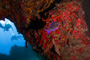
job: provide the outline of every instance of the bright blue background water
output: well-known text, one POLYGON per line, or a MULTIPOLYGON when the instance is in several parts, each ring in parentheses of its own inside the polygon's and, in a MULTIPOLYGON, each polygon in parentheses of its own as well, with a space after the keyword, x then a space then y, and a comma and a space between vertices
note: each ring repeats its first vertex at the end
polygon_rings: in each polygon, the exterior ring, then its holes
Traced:
POLYGON ((11 22, 7 19, 6 18, 4 23, 4 21, 0 21, 0 22, 4 27, 6 22, 7 23, 8 23, 13 27, 9 29, 9 31, 4 31, 4 29, 2 28, 0 28, 0 60, 7 60, 5 59, 9 60, 40 60, 37 56, 37 54, 33 51, 31 46, 29 45, 27 49, 25 46, 25 41, 23 35, 22 34, 18 34, 17 30, 14 24, 14 23, 11 22), (13 35, 17 36, 23 36, 19 38, 15 40, 11 40, 11 38, 13 35), (12 29, 13 28, 13 31, 12 29), (19 56, 18 57, 18 55, 19 55, 19 56), (6 57, 7 58, 5 58, 5 57, 6 57))

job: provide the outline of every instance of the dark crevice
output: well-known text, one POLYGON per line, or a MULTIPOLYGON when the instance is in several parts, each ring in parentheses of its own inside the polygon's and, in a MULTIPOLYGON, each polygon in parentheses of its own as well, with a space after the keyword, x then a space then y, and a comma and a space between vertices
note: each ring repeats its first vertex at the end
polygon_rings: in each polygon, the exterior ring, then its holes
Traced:
POLYGON ((49 13, 46 12, 48 12, 54 8, 56 3, 59 3, 63 0, 54 0, 54 2, 50 4, 50 6, 46 9, 38 14, 40 15, 40 16, 45 19, 49 17, 48 16, 49 13), (46 13, 48 14, 45 15, 44 15, 46 13))
MULTIPOLYGON (((43 19, 38 19, 37 17, 33 16, 32 20, 31 18, 31 22, 28 27, 29 28, 25 28, 25 30, 30 30, 28 29, 36 30, 41 29, 47 24, 41 20, 43 19)), ((59 3, 63 0, 56 0, 52 3, 51 3, 49 7, 45 10, 39 13, 40 17, 46 19, 48 18, 48 14, 50 14, 48 12, 54 8, 56 3, 59 3), (44 14, 47 13, 46 15, 44 14)))
POLYGON ((55 49, 54 45, 51 49, 51 53, 52 52, 58 55, 55 50, 55 49))
POLYGON ((69 43, 69 37, 67 40, 67 45, 70 46, 69 43))
POLYGON ((32 20, 32 22, 29 26, 30 29, 36 29, 37 30, 43 28, 45 24, 46 23, 41 20, 32 20))
POLYGON ((35 30, 42 29, 45 25, 47 23, 43 22, 40 18, 40 20, 36 17, 33 18, 35 19, 31 19, 31 21, 27 29, 26 27, 25 30, 30 30, 28 29, 35 30))

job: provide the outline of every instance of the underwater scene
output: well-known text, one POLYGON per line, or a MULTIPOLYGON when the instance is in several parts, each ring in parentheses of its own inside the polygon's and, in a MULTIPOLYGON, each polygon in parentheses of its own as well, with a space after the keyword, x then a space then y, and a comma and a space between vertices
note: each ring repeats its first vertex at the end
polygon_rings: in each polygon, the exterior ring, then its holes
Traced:
POLYGON ((0 60, 90 60, 90 0, 0 0, 0 60))
POLYGON ((14 24, 15 23, 13 23, 9 20, 5 18, 5 21, 1 20, 0 21, 0 60, 41 60, 37 57, 39 56, 33 51, 32 47, 28 42, 28 46, 26 49, 25 44, 26 42, 22 34, 18 33, 16 28, 14 24))

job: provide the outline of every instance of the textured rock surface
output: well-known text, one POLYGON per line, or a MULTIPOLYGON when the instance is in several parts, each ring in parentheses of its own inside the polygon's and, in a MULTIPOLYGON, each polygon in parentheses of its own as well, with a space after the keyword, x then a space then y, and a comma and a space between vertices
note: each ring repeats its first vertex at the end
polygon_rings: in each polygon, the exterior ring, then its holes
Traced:
POLYGON ((49 12, 49 16, 48 19, 44 20, 45 22, 46 20, 46 24, 43 28, 36 31, 32 31, 35 33, 31 34, 33 33, 29 34, 31 35, 30 38, 31 40, 29 41, 32 41, 33 48, 38 50, 42 55, 46 55, 47 59, 50 60, 61 60, 59 59, 64 60, 86 60, 90 59, 89 56, 90 58, 90 42, 88 34, 88 29, 84 19, 84 11, 82 10, 80 2, 76 2, 72 1, 74 2, 66 2, 59 4, 57 4, 57 5, 54 9, 49 12), (49 28, 50 24, 54 21, 57 20, 60 24, 59 28, 55 31, 53 31, 48 34, 47 31, 44 31, 49 28), (32 36, 36 36, 35 37, 34 39, 31 39, 32 36), (54 58, 51 58, 52 57, 54 58))
MULTIPOLYGON (((19 32, 23 34, 26 40, 30 42, 30 43, 33 47, 33 49, 39 53, 41 55, 47 59, 45 60, 89 60, 90 58, 90 41, 88 32, 88 28, 86 23, 84 17, 85 12, 83 11, 81 2, 79 1, 73 1, 69 0, 69 1, 64 0, 60 3, 59 3, 55 5, 57 6, 41 15, 47 15, 47 17, 45 18, 42 17, 38 14, 41 12, 47 8, 48 8, 49 4, 47 1, 49 1, 49 0, 45 0, 46 2, 45 2, 42 0, 35 1, 33 0, 29 0, 29 3, 28 1, 28 0, 17 1, 17 2, 14 0, 11 2, 6 2, 8 0, 4 0, 6 1, 4 3, 6 3, 8 7, 9 8, 5 8, 4 6, 4 10, 1 8, 5 5, 0 5, 0 10, 4 12, 2 14, 0 11, 0 18, 5 18, 3 17, 8 16, 15 24, 18 29, 19 32), (52 31, 48 34, 49 33, 45 30, 48 29, 49 29, 50 24, 54 21, 58 21, 60 24, 57 30, 53 31, 52 31), (39 3, 40 4, 41 4, 44 6, 43 7, 40 5, 36 5, 39 3), (33 3, 30 5, 28 4, 32 1, 33 3), (43 2, 47 4, 46 5, 43 5, 43 3, 43 2), (19 7, 15 7, 16 4, 19 7), (5 15, 1 15, 4 13, 6 13, 5 15), (33 7, 29 8, 27 8, 31 6, 33 7), (8 4, 9 4, 11 5, 8 6, 8 4), (10 11, 7 13, 5 12, 10 11), (22 8, 26 7, 25 8, 25 9, 22 8), (37 2, 35 3, 33 2, 37 2), (37 4, 35 5, 33 4, 37 4), (31 20, 31 24, 30 22, 31 20), (13 7, 10 7, 11 6, 13 7)), ((51 2, 50 3, 53 1, 54 0, 50 0, 51 2)), ((2 0, 0 2, 4 2, 2 0)), ((3 4, 3 3, 0 3, 1 4, 3 4)))

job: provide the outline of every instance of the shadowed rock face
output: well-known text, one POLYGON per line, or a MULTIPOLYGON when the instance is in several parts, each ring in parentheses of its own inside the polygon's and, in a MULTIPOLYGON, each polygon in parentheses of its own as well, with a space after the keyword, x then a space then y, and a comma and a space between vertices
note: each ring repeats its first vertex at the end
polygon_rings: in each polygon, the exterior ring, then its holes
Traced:
MULTIPOLYGON (((46 58, 46 60, 61 60, 59 59, 64 60, 85 60, 89 59, 90 49, 90 42, 88 34, 88 28, 87 26, 88 24, 89 27, 89 23, 87 22, 87 24, 86 24, 85 20, 84 19, 84 12, 81 6, 82 6, 80 1, 75 1, 70 0, 68 1, 64 0, 62 1, 63 2, 57 1, 61 3, 58 3, 54 1, 55 2, 53 6, 55 7, 53 9, 52 4, 50 7, 43 11, 45 13, 42 13, 42 10, 39 10, 39 13, 37 13, 38 9, 32 11, 34 12, 30 13, 29 13, 31 11, 31 7, 29 12, 27 11, 25 12, 25 10, 21 8, 23 7, 30 3, 28 3, 25 5, 23 5, 21 4, 25 2, 23 0, 20 2, 21 1, 13 1, 12 4, 11 5, 13 9, 9 10, 11 11, 11 16, 10 14, 8 18, 12 20, 15 24, 19 32, 23 34, 26 40, 30 42, 30 43, 33 47, 34 50, 46 58), (51 23, 55 21, 57 21, 60 25, 58 29, 54 31, 49 32, 49 35, 48 32, 44 30, 48 29, 51 23), (31 15, 29 15, 31 20, 29 21, 27 18, 27 16, 28 14, 25 13, 28 13, 31 15), (15 7, 15 3, 17 6, 19 7, 15 7), (51 10, 48 9, 51 8, 51 10), (14 2, 14 5, 13 3, 14 2), (58 4, 55 4, 56 3, 58 4), (19 5, 20 4, 22 5, 19 5)), ((89 8, 84 7, 85 13, 88 16, 90 16, 86 13, 89 12, 85 10, 85 8, 87 9, 89 8)), ((90 21, 86 19, 88 18, 87 17, 85 17, 86 21, 87 21, 90 21)), ((38 2, 43 1, 41 0, 38 2)), ((42 2, 46 3, 44 1, 42 2)), ((47 5, 48 4, 44 5, 47 6, 47 5)), ((28 8, 29 6, 26 7, 28 8)), ((27 10, 28 10, 29 9, 25 9, 27 10)), ((43 5, 42 3, 41 5, 43 5)), ((46 1, 48 0, 45 0, 46 1)), ((36 9, 36 6, 35 7, 36 9)))
POLYGON ((84 11, 85 11, 85 20, 87 24, 89 32, 89 37, 90 35, 90 0, 85 0, 82 5, 84 6, 82 6, 84 11))

